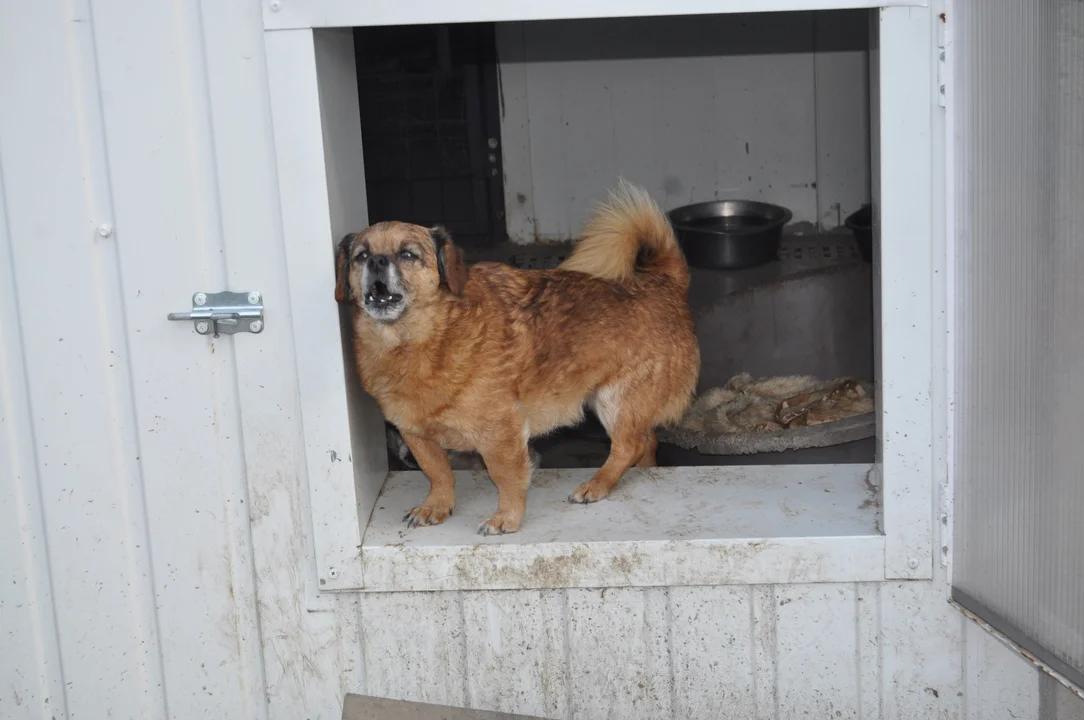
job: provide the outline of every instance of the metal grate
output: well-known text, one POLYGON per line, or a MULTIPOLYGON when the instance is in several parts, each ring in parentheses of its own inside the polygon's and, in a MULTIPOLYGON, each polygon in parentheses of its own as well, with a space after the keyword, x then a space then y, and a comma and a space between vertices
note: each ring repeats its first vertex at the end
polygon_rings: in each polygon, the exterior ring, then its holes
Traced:
POLYGON ((781 242, 778 254, 779 260, 785 264, 792 262, 807 262, 828 265, 858 260, 862 258, 857 245, 851 236, 841 235, 807 236, 788 236, 781 242))
POLYGON ((497 108, 497 90, 492 55, 495 51, 492 28, 472 25, 356 28, 357 71, 369 221, 398 220, 425 225, 444 224, 462 241, 485 245, 504 234, 497 108))

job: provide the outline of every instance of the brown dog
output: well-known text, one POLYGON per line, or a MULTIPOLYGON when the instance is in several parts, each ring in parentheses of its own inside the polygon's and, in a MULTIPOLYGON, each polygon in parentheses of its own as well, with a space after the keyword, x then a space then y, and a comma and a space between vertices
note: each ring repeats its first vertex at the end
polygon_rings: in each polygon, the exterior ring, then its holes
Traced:
POLYGON ((442 523, 454 509, 454 479, 445 449, 479 452, 499 491, 498 511, 478 528, 482 534, 516 532, 524 517, 530 474, 528 439, 580 421, 585 404, 592 407, 611 437, 611 453, 601 469, 568 497, 571 502, 590 503, 606 497, 631 465, 654 466, 657 443, 654 428, 680 419, 689 404, 699 374, 699 350, 687 301, 688 269, 668 221, 644 190, 623 183, 586 227, 583 239, 559 269, 526 271, 493 262, 468 266, 445 230, 394 222, 382 222, 343 239, 338 249, 336 300, 354 304, 354 355, 364 388, 376 399, 387 419, 398 427, 431 485, 427 498, 404 517, 411 526, 442 523))

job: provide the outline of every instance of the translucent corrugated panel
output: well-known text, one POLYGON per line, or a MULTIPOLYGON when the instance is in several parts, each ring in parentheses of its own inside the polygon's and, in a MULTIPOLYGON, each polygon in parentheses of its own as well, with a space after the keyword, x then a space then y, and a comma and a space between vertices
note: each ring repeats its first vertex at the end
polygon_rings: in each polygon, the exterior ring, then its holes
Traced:
POLYGON ((1075 682, 1084 685, 1084 4, 1078 0, 1011 2, 958 1, 952 23, 957 64, 954 85, 957 192, 955 503, 953 594, 957 600, 1075 682))

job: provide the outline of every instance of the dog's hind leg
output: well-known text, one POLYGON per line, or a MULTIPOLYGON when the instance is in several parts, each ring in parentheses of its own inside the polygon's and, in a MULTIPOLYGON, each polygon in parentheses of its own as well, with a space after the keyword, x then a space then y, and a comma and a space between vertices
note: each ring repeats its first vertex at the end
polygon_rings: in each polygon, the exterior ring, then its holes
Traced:
POLYGON ((637 409, 621 386, 613 386, 599 391, 593 403, 595 411, 611 439, 610 454, 603 465, 588 482, 581 485, 570 494, 568 500, 573 503, 591 503, 605 498, 612 490, 626 471, 635 464, 654 465, 657 442, 649 419, 638 417, 637 409))
POLYGON ((590 503, 603 499, 611 492, 625 472, 642 458, 647 448, 646 434, 642 429, 630 424, 619 423, 611 432, 611 448, 609 456, 603 465, 589 481, 576 488, 568 497, 570 503, 590 503))
POLYGON ((645 449, 639 460, 635 463, 637 467, 656 467, 656 453, 658 445, 658 440, 654 430, 648 430, 646 434, 645 449))
POLYGON ((530 482, 531 462, 528 447, 528 433, 525 427, 522 433, 509 432, 509 428, 516 426, 514 422, 505 426, 505 431, 491 434, 484 447, 478 448, 491 478, 497 486, 499 495, 497 512, 479 526, 478 532, 483 535, 512 533, 518 530, 525 515, 527 490, 530 482))
POLYGON ((455 480, 446 451, 436 442, 414 435, 403 433, 404 439, 420 468, 430 481, 430 490, 422 505, 413 508, 403 517, 410 527, 441 524, 452 514, 455 504, 454 486, 455 480))

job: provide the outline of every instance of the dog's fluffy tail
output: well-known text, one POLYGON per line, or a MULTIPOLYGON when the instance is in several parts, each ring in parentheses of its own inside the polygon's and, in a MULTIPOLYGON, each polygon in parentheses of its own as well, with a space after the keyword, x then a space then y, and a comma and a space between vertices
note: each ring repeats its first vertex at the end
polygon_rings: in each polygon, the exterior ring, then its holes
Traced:
POLYGON ((620 179, 617 189, 610 192, 609 200, 600 206, 586 225, 583 236, 569 257, 560 265, 560 269, 577 271, 603 278, 620 281, 632 278, 638 266, 642 271, 667 277, 683 288, 687 288, 689 281, 688 268, 669 222, 647 191, 620 179))

